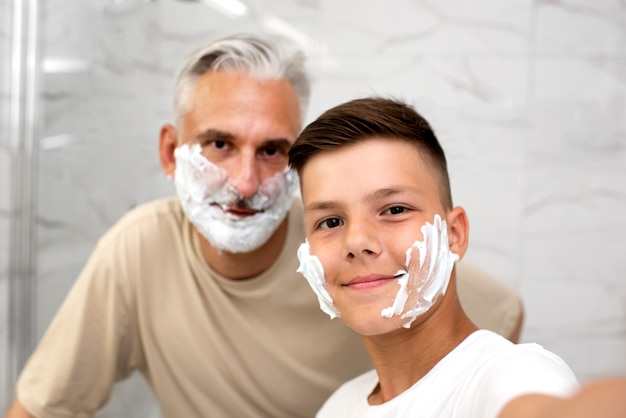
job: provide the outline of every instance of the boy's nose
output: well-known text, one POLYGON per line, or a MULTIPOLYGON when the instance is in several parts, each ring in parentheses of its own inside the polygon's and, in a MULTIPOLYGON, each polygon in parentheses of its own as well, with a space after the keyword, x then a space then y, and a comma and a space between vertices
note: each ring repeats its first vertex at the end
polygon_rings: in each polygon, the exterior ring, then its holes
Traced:
POLYGON ((379 254, 382 248, 379 238, 375 232, 376 228, 367 221, 363 220, 360 220, 356 222, 354 221, 349 224, 347 228, 345 243, 345 250, 347 258, 357 258, 363 256, 375 255, 379 254))

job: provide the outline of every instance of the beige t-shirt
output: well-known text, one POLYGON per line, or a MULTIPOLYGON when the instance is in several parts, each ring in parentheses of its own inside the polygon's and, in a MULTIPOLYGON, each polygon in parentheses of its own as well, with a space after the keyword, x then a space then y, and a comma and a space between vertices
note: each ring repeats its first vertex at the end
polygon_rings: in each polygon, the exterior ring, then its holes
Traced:
POLYGON ((336 387, 346 380, 372 367, 359 336, 338 320, 331 321, 320 309, 316 297, 298 272, 297 247, 305 240, 302 212, 297 201, 289 214, 288 235, 282 253, 272 267, 257 277, 246 280, 229 280, 215 273, 202 258, 197 237, 175 197, 142 205, 125 216, 101 239, 81 274, 25 368, 18 382, 18 398, 28 411, 39 417, 89 416, 107 401, 113 383, 128 376, 136 368, 143 373, 152 387, 166 417, 287 417, 312 416, 336 387))
MULTIPOLYGON (((297 198, 290 213, 287 240, 278 260, 263 274, 248 280, 231 280, 217 274, 206 263, 201 254, 197 237, 175 197, 145 204, 128 213, 101 239, 81 274, 22 373, 18 383, 18 398, 30 413, 38 417, 88 417, 105 404, 110 395, 113 383, 126 377, 135 370, 142 372, 152 387, 166 417, 287 417, 312 416, 339 384, 372 367, 359 336, 337 319, 331 321, 320 309, 315 295, 297 269, 296 249, 305 239, 301 204, 297 198)), ((493 330, 506 336, 517 317, 519 302, 516 295, 496 280, 476 270, 464 268, 461 262, 457 275, 460 299, 469 315, 479 327, 493 330)))
POLYGON ((523 319, 523 311, 522 302, 519 296, 503 283, 475 265, 465 261, 457 262, 455 269, 458 297, 465 312, 468 316, 479 328, 493 331, 508 339, 513 340, 518 336, 523 319))

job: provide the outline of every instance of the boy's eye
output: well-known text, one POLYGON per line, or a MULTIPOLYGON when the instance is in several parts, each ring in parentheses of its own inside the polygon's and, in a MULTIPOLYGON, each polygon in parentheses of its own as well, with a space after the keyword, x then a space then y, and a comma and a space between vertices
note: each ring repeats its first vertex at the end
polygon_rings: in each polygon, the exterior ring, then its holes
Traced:
POLYGON ((322 229, 331 229, 343 225, 343 221, 338 218, 328 218, 319 223, 319 228, 322 229))
POLYGON ((399 214, 403 213, 407 211, 407 208, 402 206, 394 206, 389 208, 383 213, 387 213, 392 215, 399 214))

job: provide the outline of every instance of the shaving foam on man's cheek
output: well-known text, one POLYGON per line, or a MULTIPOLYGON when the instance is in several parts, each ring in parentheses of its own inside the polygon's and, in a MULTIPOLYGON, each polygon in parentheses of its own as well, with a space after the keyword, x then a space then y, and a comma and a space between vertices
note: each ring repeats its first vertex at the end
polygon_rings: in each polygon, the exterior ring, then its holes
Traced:
POLYGON ((297 255, 301 266, 296 270, 303 275, 317 296, 322 311, 329 315, 331 319, 340 316, 339 310, 334 306, 332 298, 326 290, 325 283, 324 269, 318 257, 310 254, 308 241, 306 241, 298 248, 297 255))
POLYGON ((297 174, 288 168, 263 182, 253 197, 243 198, 229 181, 227 172, 209 161, 202 154, 202 149, 199 144, 189 145, 185 144, 175 149, 176 166, 174 178, 176 188, 183 210, 188 218, 205 238, 216 248, 234 253, 250 252, 262 246, 270 237, 284 219, 290 207, 298 183, 297 174), (258 211, 254 215, 242 218, 230 214, 226 211, 238 202, 244 202, 248 208, 258 211))
POLYGON ((407 270, 401 270, 396 273, 399 288, 392 306, 381 310, 381 317, 391 318, 395 315, 410 319, 402 326, 408 329, 415 318, 430 309, 439 297, 445 294, 447 289, 454 263, 459 260, 459 256, 451 252, 448 243, 447 224, 439 215, 435 215, 433 224, 426 222, 421 228, 423 241, 416 240, 406 251, 406 262, 407 270), (419 263, 415 262, 411 263, 411 256, 416 250, 419 254, 419 263))

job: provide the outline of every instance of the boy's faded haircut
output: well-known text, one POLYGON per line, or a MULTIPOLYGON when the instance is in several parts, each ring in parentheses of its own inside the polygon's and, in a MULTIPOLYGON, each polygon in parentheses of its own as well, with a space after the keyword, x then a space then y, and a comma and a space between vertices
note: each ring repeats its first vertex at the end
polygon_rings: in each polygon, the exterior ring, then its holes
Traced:
POLYGON ((445 209, 452 209, 452 202, 449 178, 445 154, 429 123, 408 104, 393 99, 381 98, 364 98, 350 101, 339 105, 326 111, 303 130, 289 151, 289 165, 300 174, 310 159, 320 153, 337 149, 374 137, 403 140, 415 145, 425 160, 434 170, 438 180, 441 199, 445 209))

